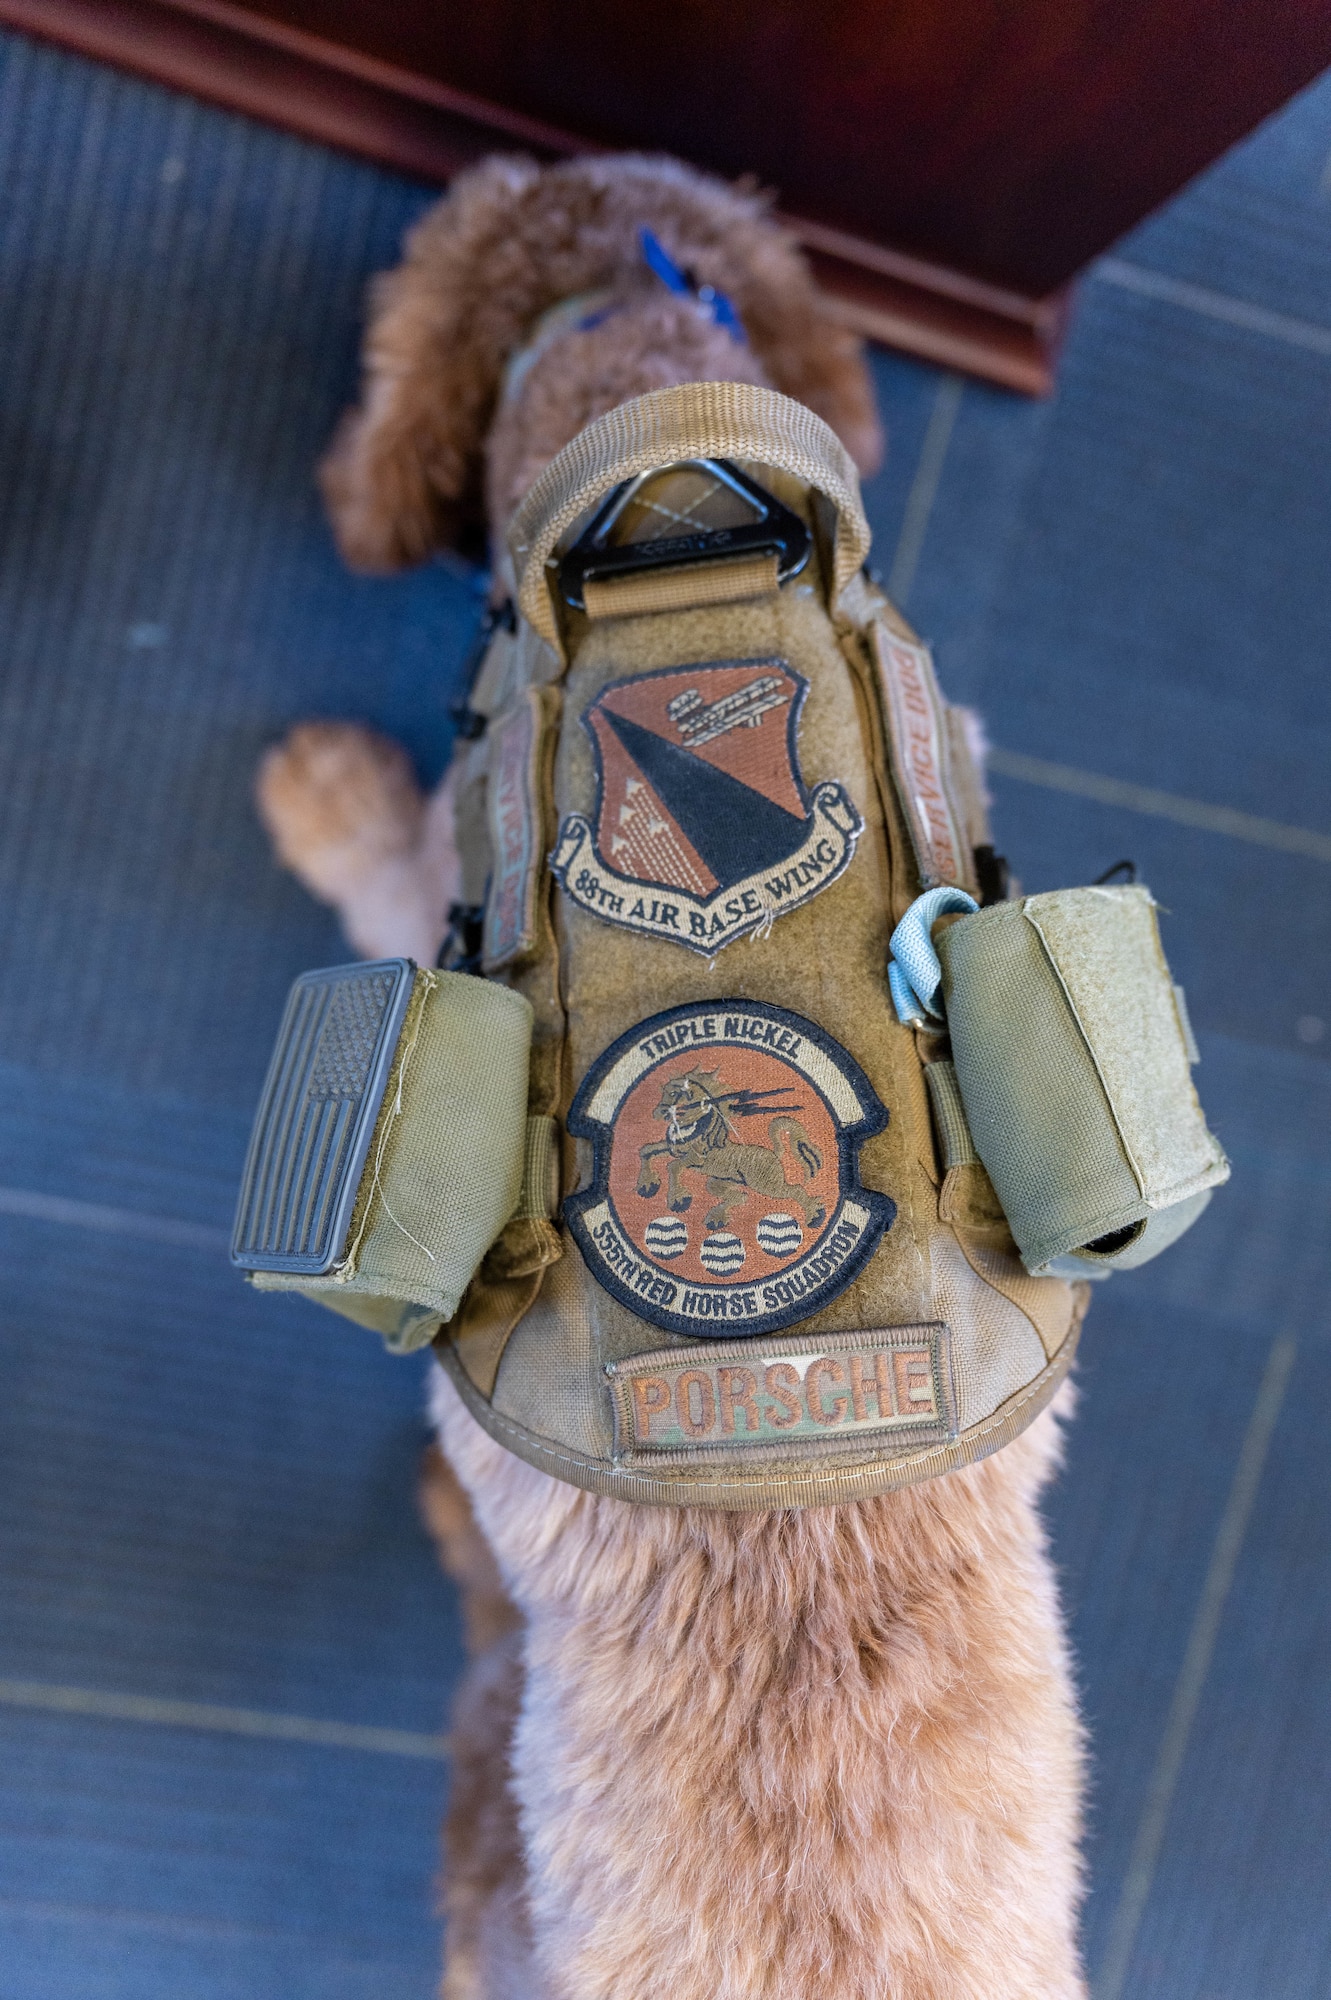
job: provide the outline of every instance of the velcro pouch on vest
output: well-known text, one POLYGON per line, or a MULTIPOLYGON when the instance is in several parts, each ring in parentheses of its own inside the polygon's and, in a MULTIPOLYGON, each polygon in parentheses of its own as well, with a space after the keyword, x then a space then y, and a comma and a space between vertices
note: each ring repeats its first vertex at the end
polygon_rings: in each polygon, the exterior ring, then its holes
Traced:
POLYGON ((532 1009, 522 995, 469 975, 419 969, 405 958, 306 973, 291 989, 254 1126, 236 1216, 231 1258, 261 1290, 300 1292, 379 1332, 396 1352, 424 1346, 453 1313, 487 1251, 521 1204, 529 1136, 527 1111, 532 1009))
POLYGON ((1170 980, 1150 893, 1142 887, 1091 887, 1031 896, 954 919, 935 932, 956 1081, 976 1151, 991 1179, 1028 1271, 1086 1275, 1143 1264, 1178 1238, 1197 1218, 1230 1167, 1207 1127, 1189 1072, 1195 1052, 1180 992, 1170 980))

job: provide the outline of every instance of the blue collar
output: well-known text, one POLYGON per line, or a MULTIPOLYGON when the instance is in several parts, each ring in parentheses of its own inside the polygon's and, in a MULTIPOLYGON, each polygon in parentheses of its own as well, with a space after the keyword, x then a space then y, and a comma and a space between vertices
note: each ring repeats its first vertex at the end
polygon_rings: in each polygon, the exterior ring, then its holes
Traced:
POLYGON ((723 328, 741 345, 748 344, 740 317, 728 296, 710 285, 699 286, 691 274, 676 264, 654 233, 645 226, 639 226, 638 237, 644 260, 655 275, 676 295, 690 297, 705 309, 714 323, 723 328))
MULTIPOLYGON (((591 330, 624 309, 625 304, 605 288, 578 293, 557 302, 538 317, 523 343, 506 361, 501 387, 501 402, 513 401, 532 366, 555 342, 570 332, 591 330)), ((643 258, 649 269, 674 295, 691 299, 715 325, 724 328, 739 345, 748 345, 742 322, 729 296, 709 285, 698 285, 691 274, 677 265, 652 231, 641 225, 637 234, 643 258)))

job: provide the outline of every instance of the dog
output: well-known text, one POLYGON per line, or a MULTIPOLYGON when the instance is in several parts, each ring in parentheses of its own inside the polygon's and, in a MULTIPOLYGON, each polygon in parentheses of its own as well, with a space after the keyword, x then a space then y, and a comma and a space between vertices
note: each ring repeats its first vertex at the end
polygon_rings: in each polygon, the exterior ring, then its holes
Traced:
MULTIPOLYGON (((1084 1744, 1038 1499, 1058 1460, 1070 1389, 997 1455, 913 1486, 833 1506, 746 1512, 636 1504, 569 1486, 508 1452, 480 1427, 439 1369, 431 1402, 439 1442, 423 1480, 423 1511, 462 1594, 470 1659, 455 1704, 445 1868, 446 2000, 1062 2000, 1085 1993, 1077 1952, 1084 1744)), ((374 289, 361 405, 343 422, 321 474, 340 549, 354 567, 379 571, 426 559, 482 508, 494 547, 535 478, 585 424, 644 392, 697 381, 747 382, 776 388, 821 415, 867 473, 883 443, 861 347, 816 292, 797 249, 750 187, 729 187, 668 160, 613 156, 543 168, 519 159, 494 159, 463 175, 409 237, 404 262, 374 289), (687 289, 667 290, 643 263, 644 228, 688 271, 687 289), (543 334, 552 307, 591 294, 616 306, 543 334), (744 344, 699 301, 719 294, 734 303, 744 344)), ((402 750, 356 725, 303 724, 263 760, 258 802, 279 858, 337 912, 356 950, 435 963, 460 882, 453 780, 423 798, 402 750)), ((668 1133, 697 1143, 643 1147, 642 1175, 667 1162, 674 1208, 681 1173, 723 1206, 744 1196, 698 1154, 705 1117, 725 1119, 717 1073, 695 1070, 659 1109, 668 1133)), ((804 1148, 721 1145, 740 1177, 779 1175, 789 1205, 820 1156, 800 1127, 804 1148)))

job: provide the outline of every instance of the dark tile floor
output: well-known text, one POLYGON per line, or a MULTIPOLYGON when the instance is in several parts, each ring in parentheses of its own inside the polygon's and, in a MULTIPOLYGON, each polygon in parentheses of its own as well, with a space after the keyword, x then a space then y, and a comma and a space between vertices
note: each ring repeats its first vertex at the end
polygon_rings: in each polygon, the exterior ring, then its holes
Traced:
MULTIPOLYGON (((431 1992, 438 1952, 430 1889, 445 1773, 433 1747, 459 1648, 454 1609, 411 1510, 422 1375, 355 1331, 244 1292, 221 1255, 244 1138, 282 994, 295 971, 342 955, 332 924, 270 863, 248 802, 257 751, 298 714, 362 715, 406 741, 429 778, 447 755, 447 708, 477 608, 475 581, 458 565, 381 583, 344 574, 321 521, 309 472, 353 381, 361 289, 428 197, 404 182, 7 35, 0 38, 0 633, 0 1241, 0 2000, 357 2000, 431 1992)), ((932 642, 948 692, 982 706, 997 747, 997 829, 1031 889, 1084 881, 1129 854, 1158 894, 1205 1054, 1199 1082, 1236 1178, 1179 1250, 1100 1295, 1085 1345, 1083 1411, 1052 1511, 1096 1751, 1087 1942, 1099 2000, 1326 2000, 1331 1994, 1331 1566, 1328 1561, 1331 1211, 1331 86, 1316 87, 1107 258, 1084 285, 1055 400, 1037 406, 883 355, 876 362, 893 451, 868 493, 879 562, 932 642)))

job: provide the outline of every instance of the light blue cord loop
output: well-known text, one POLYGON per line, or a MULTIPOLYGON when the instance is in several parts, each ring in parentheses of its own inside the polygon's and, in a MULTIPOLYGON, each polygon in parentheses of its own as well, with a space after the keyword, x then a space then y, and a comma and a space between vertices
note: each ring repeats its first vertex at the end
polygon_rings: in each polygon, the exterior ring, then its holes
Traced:
POLYGON ((939 998, 943 971, 931 937, 932 926, 944 913, 975 913, 980 906, 965 892, 949 885, 931 889, 916 898, 896 927, 890 941, 891 961, 888 968, 889 987, 899 1020, 907 1026, 941 1025, 944 1017, 939 998))
POLYGON ((888 978, 891 995, 899 1020, 905 1025, 913 1027, 927 1025, 928 1017, 917 998, 900 966, 893 960, 888 961, 888 978))

